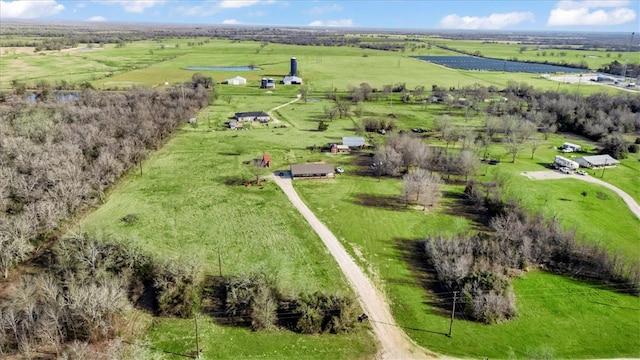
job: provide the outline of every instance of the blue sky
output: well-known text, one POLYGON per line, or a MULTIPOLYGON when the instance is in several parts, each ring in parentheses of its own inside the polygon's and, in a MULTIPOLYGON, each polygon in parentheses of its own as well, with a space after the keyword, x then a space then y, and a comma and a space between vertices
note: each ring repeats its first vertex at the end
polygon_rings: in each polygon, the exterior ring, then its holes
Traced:
POLYGON ((115 0, 39 0, 35 1, 23 0, 4 1, 0 0, 0 20, 21 19, 105 22, 173 23, 186 24, 239 24, 254 25, 374 28, 421 29, 514 30, 559 31, 640 31, 640 0, 557 0, 485 1, 481 0, 451 1, 416 0, 340 1, 310 0, 204 0, 200 1, 142 0, 119 1, 115 0))

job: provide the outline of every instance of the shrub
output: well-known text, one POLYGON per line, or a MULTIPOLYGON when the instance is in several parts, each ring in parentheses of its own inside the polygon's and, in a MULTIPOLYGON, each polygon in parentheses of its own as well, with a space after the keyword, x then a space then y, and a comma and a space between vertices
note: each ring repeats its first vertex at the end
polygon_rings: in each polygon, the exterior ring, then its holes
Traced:
POLYGON ((187 318, 192 316, 199 300, 200 286, 196 278, 195 268, 192 266, 186 266, 170 262, 165 262, 155 267, 153 274, 153 285, 156 292, 160 315, 170 315, 187 318))

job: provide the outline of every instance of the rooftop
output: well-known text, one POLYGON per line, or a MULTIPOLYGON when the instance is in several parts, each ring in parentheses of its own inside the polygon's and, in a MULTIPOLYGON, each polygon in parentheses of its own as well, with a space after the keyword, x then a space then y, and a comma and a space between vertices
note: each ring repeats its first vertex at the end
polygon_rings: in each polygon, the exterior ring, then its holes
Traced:
POLYGON ((582 157, 583 159, 593 165, 599 166, 600 165, 612 165, 617 164, 620 162, 606 153, 605 155, 601 155, 585 156, 582 157))
POLYGON ((304 176, 324 174, 334 173, 334 165, 329 163, 318 163, 314 164, 292 164, 290 167, 292 177, 293 176, 304 176))

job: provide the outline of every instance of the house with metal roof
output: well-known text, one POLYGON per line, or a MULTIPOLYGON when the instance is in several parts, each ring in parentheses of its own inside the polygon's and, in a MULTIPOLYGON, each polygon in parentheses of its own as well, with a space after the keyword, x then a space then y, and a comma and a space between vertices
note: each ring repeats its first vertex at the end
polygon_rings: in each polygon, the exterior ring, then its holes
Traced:
POLYGON ((266 123, 270 120, 270 116, 265 112, 237 112, 239 113, 235 113, 234 118, 238 121, 242 122, 243 121, 258 121, 262 123, 266 123))
POLYGON ((608 167, 616 167, 619 163, 619 161, 607 154, 602 155, 585 156, 574 159, 581 167, 593 169, 608 167))
POLYGON ((290 169, 291 175, 293 179, 300 178, 333 178, 335 175, 335 169, 333 164, 325 163, 314 163, 310 164, 294 164, 290 165, 290 169))
POLYGON ((347 146, 351 149, 362 149, 365 145, 365 141, 364 137, 342 137, 342 144, 347 146))

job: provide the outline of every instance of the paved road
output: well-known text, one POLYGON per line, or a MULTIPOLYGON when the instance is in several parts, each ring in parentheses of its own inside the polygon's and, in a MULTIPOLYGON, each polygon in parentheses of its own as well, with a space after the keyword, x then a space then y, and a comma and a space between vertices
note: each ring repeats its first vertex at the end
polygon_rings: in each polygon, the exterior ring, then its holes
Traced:
POLYGON ((395 323, 384 297, 359 267, 332 233, 313 213, 300 198, 293 187, 291 177, 286 176, 273 176, 275 183, 279 185, 292 203, 299 211, 320 237, 337 262, 358 296, 358 300, 371 321, 373 329, 382 346, 380 352, 376 355, 376 359, 395 360, 425 359, 429 358, 426 351, 414 343, 395 323))
POLYGON ((546 171, 524 172, 521 174, 531 179, 539 180, 550 179, 558 179, 571 178, 601 185, 614 191, 620 196, 634 214, 640 219, 640 207, 636 201, 628 194, 620 189, 606 182, 590 176, 588 175, 584 176, 575 174, 565 174, 558 171, 550 170, 544 170, 546 171))

